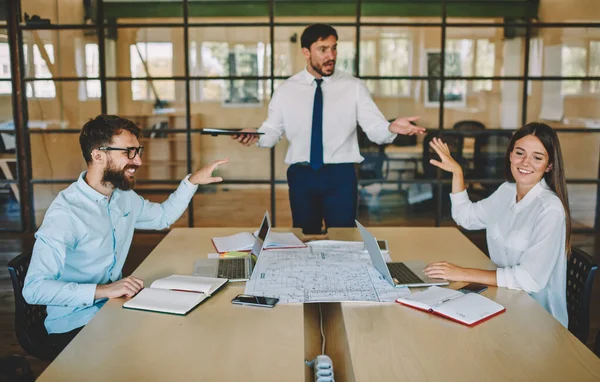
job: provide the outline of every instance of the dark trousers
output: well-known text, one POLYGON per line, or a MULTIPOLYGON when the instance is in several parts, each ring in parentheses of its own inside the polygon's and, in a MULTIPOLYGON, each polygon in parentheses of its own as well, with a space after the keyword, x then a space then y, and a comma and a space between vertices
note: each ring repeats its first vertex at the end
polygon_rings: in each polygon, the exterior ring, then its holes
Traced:
POLYGON ((60 354, 64 349, 74 338, 83 328, 82 326, 71 331, 64 333, 49 334, 49 339, 53 346, 60 354))
POLYGON ((287 173, 290 203, 294 227, 302 228, 305 234, 317 234, 321 233, 323 218, 327 228, 334 227, 354 227, 355 223, 357 196, 357 180, 354 163, 333 164, 325 165, 317 171, 313 170, 307 163, 300 163, 289 166, 287 173))

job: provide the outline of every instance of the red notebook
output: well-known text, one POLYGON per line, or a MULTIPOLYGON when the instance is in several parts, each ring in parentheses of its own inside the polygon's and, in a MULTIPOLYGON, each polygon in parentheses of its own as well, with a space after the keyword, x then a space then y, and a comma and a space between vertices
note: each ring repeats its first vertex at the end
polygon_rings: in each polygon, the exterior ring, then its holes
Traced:
POLYGON ((465 294, 461 292, 449 289, 433 286, 424 291, 414 293, 396 300, 400 304, 435 314, 471 327, 502 313, 506 310, 503 306, 477 293, 469 293, 465 294))

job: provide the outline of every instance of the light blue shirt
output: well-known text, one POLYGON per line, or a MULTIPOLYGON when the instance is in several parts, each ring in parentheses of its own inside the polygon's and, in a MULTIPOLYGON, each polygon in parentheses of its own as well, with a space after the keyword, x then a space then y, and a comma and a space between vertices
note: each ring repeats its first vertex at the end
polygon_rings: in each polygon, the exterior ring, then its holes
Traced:
POLYGON ((51 204, 37 233, 31 261, 24 284, 23 295, 28 304, 47 305, 46 329, 50 333, 64 333, 87 324, 107 300, 103 299, 94 300, 96 285, 115 282, 122 278, 122 268, 128 253, 135 229, 166 229, 182 215, 198 187, 185 178, 174 193, 163 203, 152 203, 132 191, 115 190, 110 199, 89 186, 84 179, 86 172, 83 172, 77 181, 61 192, 51 204))

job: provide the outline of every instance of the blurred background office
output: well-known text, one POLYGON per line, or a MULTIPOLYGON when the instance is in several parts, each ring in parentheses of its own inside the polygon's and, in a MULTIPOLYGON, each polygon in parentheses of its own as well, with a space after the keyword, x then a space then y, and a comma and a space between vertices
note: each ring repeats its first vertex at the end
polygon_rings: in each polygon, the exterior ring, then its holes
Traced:
MULTIPOLYGON (((264 211, 269 209, 275 226, 292 226, 283 158, 288 147, 285 139, 272 150, 244 149, 229 138, 200 135, 200 128, 257 128, 265 118, 271 93, 289 76, 305 68, 298 38, 308 23, 330 23, 339 31, 337 70, 346 71, 364 79, 376 103, 388 119, 410 115, 422 115, 419 124, 429 130, 424 137, 399 137, 392 145, 376 146, 358 132, 365 161, 359 167, 359 219, 365 226, 454 226, 449 210, 450 179, 427 164, 431 154, 426 142, 441 133, 464 168, 472 199, 487 197, 504 179, 503 157, 512 132, 527 122, 540 120, 559 130, 567 176, 575 243, 596 254, 600 253, 597 237, 600 225, 600 3, 596 0, 330 0, 326 1, 300 0, 5 0, 0 2, 0 223, 4 242, 18 236, 28 244, 6 244, 18 248, 30 245, 32 233, 40 225, 51 200, 86 168, 78 144, 79 128, 90 118, 101 113, 117 114, 134 120, 143 128, 144 164, 137 173, 136 192, 153 201, 163 200, 191 170, 214 159, 229 156, 230 164, 219 169, 224 183, 200 188, 189 208, 173 227, 257 226, 264 211), (19 20, 11 28, 11 16, 19 20)), ((485 238, 478 232, 467 234, 485 252, 485 238)))

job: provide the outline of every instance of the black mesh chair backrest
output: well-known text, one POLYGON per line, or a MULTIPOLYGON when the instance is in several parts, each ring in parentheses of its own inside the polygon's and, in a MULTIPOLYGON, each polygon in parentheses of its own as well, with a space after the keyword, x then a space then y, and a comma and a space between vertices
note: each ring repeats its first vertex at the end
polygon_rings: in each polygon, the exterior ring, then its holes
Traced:
POLYGON ((486 129, 485 125, 481 122, 474 120, 464 120, 462 121, 456 122, 453 126, 454 131, 455 130, 484 130, 486 129))
MULTIPOLYGON (((389 170, 389 159, 385 151, 385 145, 379 145, 369 140, 365 133, 361 129, 357 129, 358 133, 358 139, 360 152, 364 159, 359 165, 358 176, 359 180, 371 180, 374 182, 387 179, 387 177, 389 170)), ((363 181, 361 184, 366 185, 363 181)))
MULTIPOLYGON (((424 175, 427 178, 436 178, 437 168, 429 163, 430 159, 441 160, 435 152, 430 146, 429 144, 434 137, 439 137, 448 145, 452 157, 460 164, 464 167, 465 161, 463 155, 463 143, 464 139, 462 135, 456 134, 443 135, 443 133, 438 131, 431 132, 428 132, 423 141, 423 152, 422 163, 424 175)), ((442 171, 442 177, 449 178, 452 176, 449 172, 442 171)))
POLYGON ((504 179, 504 173, 506 150, 512 137, 512 132, 499 132, 489 135, 479 135, 475 137, 473 161, 474 167, 472 177, 477 178, 504 179))
POLYGON ((46 317, 46 305, 31 305, 26 302, 23 297, 22 292, 25 279, 31 259, 31 253, 26 254, 21 254, 13 259, 8 264, 8 268, 12 283, 14 292, 15 304, 15 327, 17 339, 22 348, 28 353, 41 359, 52 360, 56 357, 57 353, 52 346, 49 340, 47 332, 44 325, 44 321, 46 317))
POLYGON ((593 280, 598 267, 594 262, 591 256, 579 249, 573 247, 571 256, 567 264, 567 285, 566 289, 567 299, 567 307, 569 319, 569 331, 585 344, 589 335, 590 323, 590 304, 593 280))

